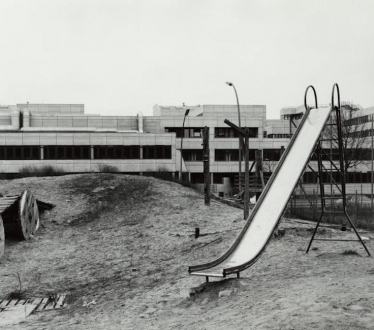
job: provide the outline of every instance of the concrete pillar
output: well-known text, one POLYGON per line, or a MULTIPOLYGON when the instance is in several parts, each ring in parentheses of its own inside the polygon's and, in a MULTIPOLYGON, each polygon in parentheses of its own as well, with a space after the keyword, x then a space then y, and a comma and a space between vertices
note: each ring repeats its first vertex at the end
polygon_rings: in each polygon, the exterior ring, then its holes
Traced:
POLYGON ((23 127, 27 128, 30 127, 30 111, 26 109, 24 109, 22 114, 23 116, 23 127))
POLYGON ((94 158, 94 146, 90 146, 91 160, 95 159, 94 158))
POLYGON ((138 131, 139 133, 143 133, 143 114, 144 113, 140 112, 137 114, 138 120, 138 131))
POLYGON ((40 156, 41 160, 44 160, 44 146, 40 146, 40 156))
POLYGON ((18 110, 13 110, 11 116, 11 125, 13 130, 19 130, 20 128, 20 111, 18 110))

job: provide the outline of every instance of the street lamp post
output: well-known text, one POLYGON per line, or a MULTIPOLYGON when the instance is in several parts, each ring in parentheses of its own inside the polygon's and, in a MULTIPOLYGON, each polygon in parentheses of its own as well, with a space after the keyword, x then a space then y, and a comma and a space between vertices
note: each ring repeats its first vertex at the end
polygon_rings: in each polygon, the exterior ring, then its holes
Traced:
MULTIPOLYGON (((240 191, 242 186, 241 169, 241 161, 242 163, 241 155, 242 143, 242 139, 239 134, 239 193, 240 191)), ((235 92, 237 102, 238 114, 238 120, 239 128, 241 128, 241 124, 240 109, 239 101, 237 92, 235 87, 233 83, 231 82, 226 82, 226 84, 233 87, 235 92)))
POLYGON ((189 113, 190 109, 187 109, 185 112, 183 123, 182 130, 181 142, 180 157, 180 167, 179 176, 179 180, 182 181, 182 160, 183 144, 184 128, 185 120, 189 113))

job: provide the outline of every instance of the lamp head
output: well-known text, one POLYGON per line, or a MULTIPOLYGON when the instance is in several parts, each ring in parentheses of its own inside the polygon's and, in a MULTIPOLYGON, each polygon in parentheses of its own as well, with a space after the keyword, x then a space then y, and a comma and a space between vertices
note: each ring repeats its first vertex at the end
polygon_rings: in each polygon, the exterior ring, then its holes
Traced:
POLYGON ((233 83, 231 82, 226 82, 227 85, 232 86, 233 86, 233 83))

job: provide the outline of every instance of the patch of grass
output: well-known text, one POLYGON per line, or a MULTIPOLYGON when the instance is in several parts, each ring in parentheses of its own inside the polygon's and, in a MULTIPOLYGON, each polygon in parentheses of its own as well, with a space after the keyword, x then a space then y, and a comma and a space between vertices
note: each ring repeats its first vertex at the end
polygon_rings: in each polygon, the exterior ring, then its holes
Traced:
POLYGON ((119 170, 116 166, 107 164, 98 164, 97 167, 98 167, 98 171, 104 173, 115 173, 119 172, 119 170))
POLYGON ((20 177, 36 177, 55 176, 62 175, 65 171, 60 167, 49 165, 44 165, 42 166, 25 166, 19 169, 19 170, 20 177))
POLYGON ((109 202, 103 201, 97 201, 87 212, 83 213, 82 212, 82 217, 75 219, 69 223, 73 226, 76 225, 80 225, 80 224, 93 222, 95 219, 99 219, 101 215, 111 208, 108 203, 109 202))
POLYGON ((151 170, 153 169, 147 169, 145 173, 144 171, 144 176, 150 176, 159 179, 169 181, 174 181, 174 179, 172 173, 166 166, 160 166, 156 169, 156 171, 151 170))
POLYGON ((345 250, 343 253, 342 251, 342 255, 355 255, 359 256, 359 253, 357 251, 350 249, 349 250, 345 250))

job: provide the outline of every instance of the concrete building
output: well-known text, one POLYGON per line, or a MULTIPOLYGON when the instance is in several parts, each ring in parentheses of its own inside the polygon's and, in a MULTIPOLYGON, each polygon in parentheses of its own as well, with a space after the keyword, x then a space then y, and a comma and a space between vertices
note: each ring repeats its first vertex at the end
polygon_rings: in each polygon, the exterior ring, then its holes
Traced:
MULTIPOLYGON (((44 164, 56 166, 69 173, 98 172, 101 165, 113 165, 122 173, 141 174, 148 171, 156 171, 161 168, 174 174, 179 172, 181 140, 183 135, 183 147, 182 170, 192 183, 203 184, 203 162, 201 130, 205 127, 209 127, 210 146, 210 166, 212 191, 221 196, 231 195, 235 190, 235 178, 239 172, 238 153, 239 144, 236 132, 223 122, 227 119, 238 126, 238 110, 236 105, 203 105, 175 107, 155 105, 153 109, 153 116, 144 116, 140 113, 136 116, 112 116, 86 115, 82 104, 18 104, 14 106, 0 106, 0 173, 16 173, 25 166, 40 166, 44 164), (182 129, 186 109, 190 109, 182 129)), ((266 119, 266 105, 241 105, 241 125, 250 129, 249 155, 251 164, 254 160, 255 150, 262 149, 266 172, 272 172, 280 157, 282 148, 286 148, 304 111, 303 107, 282 108, 280 120, 266 119)), ((366 163, 353 170, 354 184, 368 183, 367 174, 370 164, 366 163)), ((369 115, 374 113, 374 108, 368 108, 354 115, 357 120, 367 120, 369 115)), ((305 173, 303 182, 313 184, 315 180, 310 173, 305 173)))

